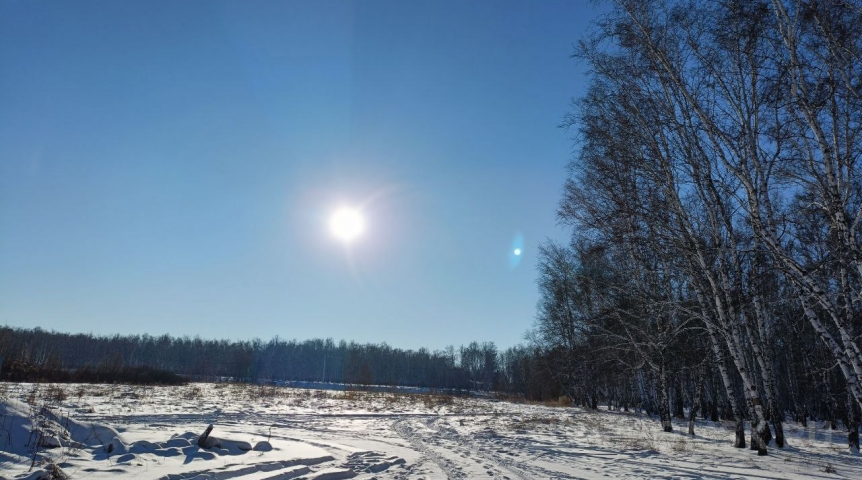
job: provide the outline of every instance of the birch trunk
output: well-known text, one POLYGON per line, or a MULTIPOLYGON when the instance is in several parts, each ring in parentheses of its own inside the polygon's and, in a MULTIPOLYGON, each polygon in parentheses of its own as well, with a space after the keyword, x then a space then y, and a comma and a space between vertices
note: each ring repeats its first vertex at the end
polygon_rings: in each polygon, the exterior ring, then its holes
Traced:
POLYGON ((695 435, 695 422, 699 406, 700 406, 703 389, 705 374, 704 368, 700 367, 698 370, 698 375, 696 388, 694 397, 689 415, 688 433, 693 436, 695 435))
POLYGON ((668 382, 666 369, 663 363, 661 364, 659 375, 660 380, 659 405, 660 419, 663 431, 668 432, 672 432, 673 430, 668 392, 669 387, 668 382))

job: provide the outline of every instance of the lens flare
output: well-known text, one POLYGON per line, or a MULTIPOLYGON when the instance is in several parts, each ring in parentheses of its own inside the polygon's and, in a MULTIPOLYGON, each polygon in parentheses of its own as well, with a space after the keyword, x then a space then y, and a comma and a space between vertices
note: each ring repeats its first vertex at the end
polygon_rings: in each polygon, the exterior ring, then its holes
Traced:
POLYGON ((509 265, 510 269, 516 268, 522 260, 524 252, 524 239, 523 235, 519 231, 514 237, 510 248, 509 261, 509 265))

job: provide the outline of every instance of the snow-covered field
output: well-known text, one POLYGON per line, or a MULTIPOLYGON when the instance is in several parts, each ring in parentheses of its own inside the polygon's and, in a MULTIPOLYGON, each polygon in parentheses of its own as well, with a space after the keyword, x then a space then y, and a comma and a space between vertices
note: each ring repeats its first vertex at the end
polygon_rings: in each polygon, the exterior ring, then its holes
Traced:
POLYGON ((40 478, 49 472, 75 479, 131 478, 146 479, 232 479, 241 480, 358 478, 362 479, 601 478, 862 478, 862 457, 847 452, 845 433, 814 427, 804 430, 790 423, 785 427, 790 446, 782 450, 771 448, 769 457, 757 457, 755 452, 731 448, 732 425, 699 421, 695 438, 687 435, 685 422, 678 422, 675 433, 663 433, 654 419, 622 412, 592 412, 579 409, 441 396, 332 391, 226 384, 192 384, 180 387, 141 387, 133 386, 0 384, 0 478, 40 478), (56 446, 39 450, 32 472, 32 445, 39 441, 28 432, 33 423, 43 424, 44 444, 56 446), (210 423, 214 425, 207 448, 197 447, 198 437, 210 423), (37 408, 45 402, 54 406, 47 410, 37 408))

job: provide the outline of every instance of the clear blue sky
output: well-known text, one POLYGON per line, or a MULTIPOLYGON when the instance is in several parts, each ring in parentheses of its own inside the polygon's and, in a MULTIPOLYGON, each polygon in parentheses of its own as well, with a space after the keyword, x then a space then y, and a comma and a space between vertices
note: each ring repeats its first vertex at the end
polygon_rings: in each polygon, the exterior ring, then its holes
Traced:
POLYGON ((232 339, 329 337, 418 349, 489 339, 504 348, 520 342, 536 316, 535 247, 546 238, 566 238, 554 215, 571 153, 571 133, 558 127, 572 97, 583 93, 585 66, 569 58, 574 45, 597 14, 597 7, 586 1, 527 2, 475 1, 376 2, 28 1, 0 1, 0 324, 74 332, 170 334, 232 339), (347 247, 332 237, 326 224, 333 209, 343 203, 364 206, 366 233, 347 247), (511 251, 517 234, 524 237, 524 252, 516 266, 511 251))

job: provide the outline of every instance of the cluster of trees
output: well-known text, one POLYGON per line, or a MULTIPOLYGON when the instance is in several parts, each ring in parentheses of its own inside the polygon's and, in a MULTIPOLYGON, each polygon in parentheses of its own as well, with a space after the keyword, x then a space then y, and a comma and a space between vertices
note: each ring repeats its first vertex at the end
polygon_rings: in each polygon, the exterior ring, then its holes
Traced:
POLYGON ((633 404, 658 414, 665 429, 670 431, 672 415, 703 413, 737 419, 736 447, 745 447, 744 420, 751 423, 750 447, 765 455, 768 444, 785 445, 781 424, 787 412, 803 424, 810 417, 842 420, 856 449, 862 399, 862 245, 859 237, 862 214, 862 183, 856 170, 862 151, 862 5, 845 0, 719 0, 711 3, 679 0, 617 0, 594 34, 579 44, 576 55, 591 67, 588 93, 576 102, 566 125, 575 128, 578 147, 559 208, 559 218, 573 229, 570 245, 547 244, 542 248, 539 285, 542 295, 534 337, 564 391, 594 408, 601 401, 623 408, 633 404))
POLYGON ((548 387, 541 381, 552 376, 537 364, 531 350, 519 346, 500 352, 493 343, 471 343, 458 349, 451 347, 438 351, 397 349, 384 344, 361 344, 325 340, 287 341, 276 337, 267 342, 256 339, 249 341, 211 340, 185 337, 134 335, 95 336, 91 334, 72 334, 34 329, 0 327, 0 357, 4 379, 21 379, 35 372, 43 379, 78 378, 86 372, 122 372, 141 367, 151 367, 202 380, 229 379, 237 381, 292 381, 411 386, 435 389, 519 393, 534 389, 539 397, 559 395, 559 391, 548 393, 548 387))

